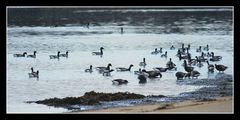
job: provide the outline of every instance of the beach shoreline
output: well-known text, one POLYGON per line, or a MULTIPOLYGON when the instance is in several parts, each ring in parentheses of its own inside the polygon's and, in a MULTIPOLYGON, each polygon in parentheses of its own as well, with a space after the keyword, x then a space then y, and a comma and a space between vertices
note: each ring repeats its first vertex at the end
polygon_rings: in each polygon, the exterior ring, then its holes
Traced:
POLYGON ((193 114, 197 113, 210 114, 216 113, 225 114, 233 114, 234 110, 234 97, 232 96, 229 96, 225 97, 218 97, 214 100, 206 101, 202 101, 192 100, 181 102, 177 102, 168 104, 164 103, 165 104, 158 103, 150 104, 138 105, 126 107, 108 108, 93 110, 89 110, 77 112, 69 112, 69 114, 85 114, 87 113, 92 114, 90 113, 97 114, 109 114, 113 113, 113 114, 117 113, 128 114, 137 113, 164 114, 169 114, 167 113, 174 114, 174 113, 181 114, 191 113, 193 114))

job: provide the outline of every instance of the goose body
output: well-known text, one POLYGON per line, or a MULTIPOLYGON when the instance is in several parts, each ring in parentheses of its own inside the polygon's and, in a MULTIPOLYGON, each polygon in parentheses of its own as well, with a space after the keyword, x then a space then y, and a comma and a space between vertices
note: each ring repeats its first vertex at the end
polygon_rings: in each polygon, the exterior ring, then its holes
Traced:
POLYGON ((216 71, 217 69, 219 72, 223 72, 229 67, 222 65, 218 64, 220 65, 215 64, 216 71))
POLYGON ((132 64, 128 67, 130 68, 118 67, 115 69, 118 71, 130 71, 133 66, 132 64))
POLYGON ((92 52, 93 55, 103 55, 103 49, 105 48, 101 47, 100 50, 100 52, 92 52))
POLYGON ((112 66, 110 63, 106 66, 108 67, 96 67, 96 69, 101 73, 105 71, 103 70, 110 70, 110 66, 112 66))
POLYGON ((177 77, 177 80, 182 79, 185 77, 186 77, 186 73, 182 72, 178 72, 174 75, 177 77))
POLYGON ((148 71, 144 70, 141 72, 147 73, 149 78, 157 78, 159 76, 161 79, 162 75, 160 72, 160 71, 157 70, 153 71, 155 70, 152 71, 148 71))
POLYGON ((158 54, 159 53, 156 47, 155 49, 152 53, 151 51, 151 54, 158 54))
POLYGON ((140 61, 139 66, 144 66, 145 67, 147 65, 145 59, 146 58, 143 58, 143 62, 141 62, 140 61))
POLYGON ((165 72, 170 68, 157 67, 156 67, 152 69, 156 69, 160 71, 161 72, 165 72))
POLYGON ((102 72, 103 76, 111 76, 111 72, 115 71, 112 69, 110 70, 103 70, 103 74, 102 72))
POLYGON ((91 64, 89 69, 85 69, 85 72, 91 72, 89 73, 93 72, 92 67, 92 66, 91 64))
POLYGON ((28 73, 29 77, 29 78, 33 78, 34 77, 39 78, 39 71, 37 70, 36 72, 28 73))
POLYGON ((209 46, 208 45, 202 49, 208 51, 209 50, 209 46))
POLYGON ((216 56, 215 57, 214 52, 211 52, 212 56, 210 59, 210 61, 220 61, 222 58, 222 56, 216 56))
POLYGON ((26 52, 22 53, 24 54, 15 54, 12 56, 17 57, 26 57, 24 56, 28 53, 26 52))
POLYGON ((34 51, 33 55, 27 55, 28 58, 36 58, 36 53, 38 52, 34 51))
POLYGON ((117 85, 127 84, 129 82, 127 80, 121 79, 115 79, 111 81, 114 83, 112 84, 119 84, 117 85))
POLYGON ((201 75, 200 74, 198 71, 194 70, 192 71, 191 72, 191 77, 193 78, 197 78, 201 75))
POLYGON ((166 59, 167 55, 167 50, 164 55, 163 53, 161 56, 161 57, 165 57, 166 59))
POLYGON ((167 62, 166 67, 169 69, 175 68, 176 64, 173 63, 170 57, 170 60, 167 62))
POLYGON ((66 51, 66 54, 60 54, 59 57, 66 57, 67 59, 68 55, 68 51, 66 51))
POLYGON ((170 50, 175 50, 175 47, 172 45, 170 48, 170 50))
POLYGON ((194 68, 190 66, 187 66, 187 63, 185 59, 184 61, 184 68, 186 72, 190 72, 193 71, 194 68))
POLYGON ((198 52, 202 52, 201 47, 200 45, 199 48, 195 51, 198 52))
POLYGON ((214 72, 214 65, 210 64, 209 63, 207 60, 208 68, 208 72, 214 72))
POLYGON ((50 59, 59 59, 60 51, 58 51, 57 55, 49 55, 50 59))

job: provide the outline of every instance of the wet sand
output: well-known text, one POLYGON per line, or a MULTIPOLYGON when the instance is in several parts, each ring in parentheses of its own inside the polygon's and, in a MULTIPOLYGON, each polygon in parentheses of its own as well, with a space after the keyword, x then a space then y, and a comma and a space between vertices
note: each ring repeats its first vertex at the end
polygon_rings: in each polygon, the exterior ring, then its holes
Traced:
POLYGON ((168 104, 164 104, 156 103, 158 104, 141 105, 126 107, 113 108, 105 109, 93 110, 78 112, 70 112, 75 114, 78 113, 108 113, 147 113, 162 114, 171 113, 194 113, 192 114, 199 113, 220 113, 220 114, 224 113, 229 114, 233 113, 233 97, 231 96, 227 97, 220 97, 215 99, 217 100, 209 101, 187 101, 175 103, 168 104))

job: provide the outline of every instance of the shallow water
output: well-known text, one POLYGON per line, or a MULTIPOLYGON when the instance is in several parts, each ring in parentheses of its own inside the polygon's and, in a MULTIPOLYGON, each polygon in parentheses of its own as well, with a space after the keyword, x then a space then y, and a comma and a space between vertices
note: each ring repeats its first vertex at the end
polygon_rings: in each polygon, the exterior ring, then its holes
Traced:
MULTIPOLYGON (((209 45, 211 51, 218 55, 224 56, 222 60, 218 62, 210 62, 210 64, 223 64, 229 67, 224 73, 233 74, 233 39, 231 26, 231 22, 218 20, 219 22, 208 23, 212 18, 208 15, 205 21, 195 19, 189 23, 181 19, 176 19, 172 18, 175 24, 173 27, 167 25, 153 26, 137 26, 129 24, 124 25, 124 33, 120 34, 118 25, 111 22, 102 26, 92 26, 88 29, 85 27, 73 25, 68 25, 56 27, 39 26, 33 27, 29 27, 25 26, 21 27, 16 26, 7 28, 8 35, 7 40, 7 106, 7 112, 66 112, 66 109, 49 107, 44 105, 32 104, 25 103, 25 101, 33 101, 56 97, 61 98, 69 96, 80 96, 85 93, 93 90, 97 92, 123 92, 127 91, 145 95, 167 95, 172 96, 177 95, 183 92, 187 92, 196 90, 205 86, 181 85, 176 84, 175 72, 185 70, 181 65, 183 62, 176 57, 177 50, 170 50, 171 44, 180 49, 182 43, 191 44, 191 50, 192 56, 201 55, 195 52, 199 45, 204 46, 209 45), (132 72, 141 68, 138 64, 145 56, 147 65, 145 69, 150 70, 154 67, 164 67, 171 57, 173 62, 177 65, 177 71, 168 71, 162 74, 163 78, 152 79, 148 79, 146 84, 139 84, 137 76, 132 72), (89 67, 89 65, 93 65, 93 68, 100 66, 107 66, 108 62, 112 64, 112 68, 119 67, 127 67, 131 64, 135 65, 130 72, 118 72, 114 71, 107 77, 100 74, 95 70, 90 74, 83 71, 89 67), (34 50, 38 51, 36 59, 28 58, 14 58, 13 54, 26 52, 31 55, 34 50), (163 47, 163 52, 168 51, 168 58, 160 58, 160 54, 156 55, 151 54, 153 49, 163 47), (49 59, 49 55, 56 55, 58 50, 62 53, 69 50, 69 58, 49 59), (31 67, 40 71, 40 75, 39 80, 27 77, 31 67), (129 84, 120 86, 112 85, 112 80, 117 78, 125 79, 129 80, 129 84), (98 51, 100 47, 104 47, 103 57, 91 55, 91 52, 98 51), (171 32, 175 26, 185 29, 185 33, 171 32), (196 27, 189 27, 190 26, 199 26, 200 30, 195 31, 196 27), (183 24, 190 24, 188 27, 184 27, 183 24), (212 28, 216 29, 215 33, 212 28), (225 26, 222 26, 224 22, 225 26)), ((213 78, 218 73, 210 74, 207 73, 207 65, 205 62, 202 68, 195 67, 201 74, 199 78, 213 78)))

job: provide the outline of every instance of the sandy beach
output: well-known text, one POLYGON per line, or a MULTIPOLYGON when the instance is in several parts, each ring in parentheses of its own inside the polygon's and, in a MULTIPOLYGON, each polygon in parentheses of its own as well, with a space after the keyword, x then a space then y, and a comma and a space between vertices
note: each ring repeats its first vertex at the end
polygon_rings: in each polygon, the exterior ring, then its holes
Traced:
POLYGON ((209 101, 187 101, 169 104, 160 104, 140 105, 127 107, 111 108, 107 109, 93 110, 78 112, 71 112, 75 114, 76 113, 152 113, 156 114, 161 113, 165 114, 168 113, 191 113, 195 114, 196 113, 224 113, 229 114, 233 113, 233 97, 231 96, 227 97, 220 97, 215 99, 217 100, 209 101))

